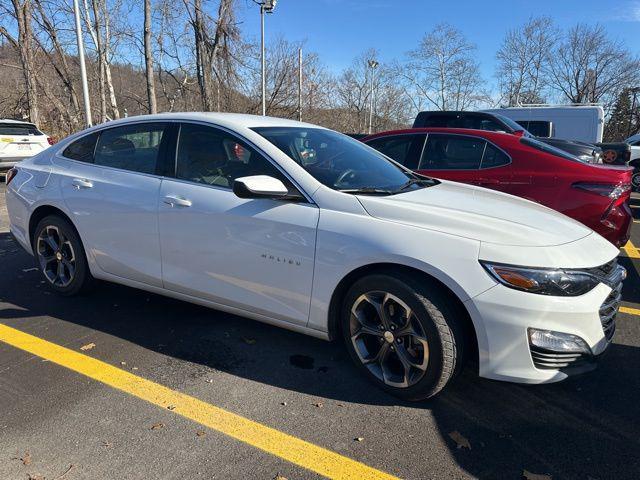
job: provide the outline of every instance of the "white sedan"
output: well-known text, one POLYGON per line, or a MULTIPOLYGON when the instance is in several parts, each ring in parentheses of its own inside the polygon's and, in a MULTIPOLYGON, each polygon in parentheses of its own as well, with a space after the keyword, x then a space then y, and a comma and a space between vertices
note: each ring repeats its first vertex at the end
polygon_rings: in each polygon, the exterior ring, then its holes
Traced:
POLYGON ((21 121, 4 119, 0 119, 0 172, 4 172, 10 169, 19 162, 25 159, 33 156, 41 152, 47 148, 53 143, 52 139, 42 132, 32 123, 21 121))
POLYGON ((474 360, 482 377, 528 383, 554 382, 590 368, 612 340, 625 270, 617 264, 618 249, 585 226, 540 205, 495 191, 415 175, 364 144, 333 131, 305 123, 266 117, 234 114, 187 113, 134 117, 91 128, 71 137, 17 167, 9 175, 7 198, 11 231, 22 246, 35 257, 47 283, 62 295, 78 294, 98 278, 215 308, 325 339, 342 339, 355 363, 378 386, 404 399, 417 400, 437 394, 454 376, 466 360, 474 360))

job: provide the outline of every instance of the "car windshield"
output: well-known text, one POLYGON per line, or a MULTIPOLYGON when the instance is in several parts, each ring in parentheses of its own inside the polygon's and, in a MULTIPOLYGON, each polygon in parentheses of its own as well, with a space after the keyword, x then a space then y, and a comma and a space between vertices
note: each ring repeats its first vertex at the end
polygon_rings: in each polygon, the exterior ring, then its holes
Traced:
POLYGON ((345 135, 329 130, 318 128, 292 127, 261 127, 252 129, 262 136, 299 164, 316 179, 330 188, 351 193, 378 194, 393 194, 436 184, 436 180, 429 179, 403 169, 372 148, 345 135))
POLYGON ((10 123, 0 123, 0 135, 34 136, 43 135, 35 126, 30 124, 10 123))
POLYGON ((519 124, 513 120, 505 116, 498 114, 493 114, 498 118, 510 128, 512 129, 511 133, 518 131, 524 131, 524 136, 529 137, 535 137, 523 127, 519 124))

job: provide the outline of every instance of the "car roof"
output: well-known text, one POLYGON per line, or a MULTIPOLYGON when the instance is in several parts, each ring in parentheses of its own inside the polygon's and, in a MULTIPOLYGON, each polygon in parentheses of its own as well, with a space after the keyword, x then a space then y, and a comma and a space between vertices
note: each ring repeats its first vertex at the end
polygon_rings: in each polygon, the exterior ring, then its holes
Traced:
POLYGON ((189 121, 187 120, 208 122, 225 127, 232 128, 282 127, 300 127, 323 128, 316 125, 289 119, 258 115, 235 113, 207 112, 168 112, 158 114, 133 116, 97 125, 95 127, 115 126, 121 124, 135 123, 137 121, 157 121, 176 120, 189 121))
POLYGON ((410 134, 423 133, 447 133, 460 135, 475 136, 491 139, 500 136, 500 138, 504 138, 505 134, 510 139, 520 139, 516 135, 507 132, 461 128, 439 127, 422 127, 420 128, 414 128, 388 131, 377 133, 360 140, 365 141, 372 139, 386 136, 410 134))
POLYGON ((17 120, 13 119, 4 119, 0 118, 0 123, 10 123, 24 125, 35 126, 35 124, 30 122, 17 120))

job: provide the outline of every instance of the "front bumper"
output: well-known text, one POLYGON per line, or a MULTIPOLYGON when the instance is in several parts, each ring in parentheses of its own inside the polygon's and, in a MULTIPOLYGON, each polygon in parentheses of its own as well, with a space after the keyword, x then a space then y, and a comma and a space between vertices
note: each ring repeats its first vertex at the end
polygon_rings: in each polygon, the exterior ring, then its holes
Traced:
MULTIPOLYGON (((563 380, 570 375, 594 368, 596 361, 607 348, 613 333, 607 338, 601 317, 601 308, 606 304, 614 290, 601 282, 592 291, 577 297, 553 297, 533 294, 514 290, 499 284, 465 303, 476 328, 479 351, 479 373, 481 377, 523 383, 545 383, 563 380), (583 339, 591 351, 572 366, 560 361, 549 368, 542 368, 538 357, 534 363, 535 354, 530 347, 528 333, 529 328, 559 332, 575 335, 583 339)), ((614 308, 613 322, 619 303, 619 299, 614 308)))

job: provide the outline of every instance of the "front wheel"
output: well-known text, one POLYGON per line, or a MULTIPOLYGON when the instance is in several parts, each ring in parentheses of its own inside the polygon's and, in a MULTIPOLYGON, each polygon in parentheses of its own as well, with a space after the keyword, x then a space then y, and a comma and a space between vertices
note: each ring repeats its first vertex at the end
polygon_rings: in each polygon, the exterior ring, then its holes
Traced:
POLYGON ((53 215, 44 218, 38 224, 35 231, 33 242, 33 249, 40 270, 50 287, 61 295, 71 296, 87 290, 93 282, 93 278, 90 272, 81 240, 72 225, 60 216, 53 215))
POLYGON ((376 385, 390 393, 403 399, 417 401, 433 396, 443 389, 461 365, 463 352, 463 337, 456 321, 456 309, 451 307, 453 302, 449 294, 436 282, 405 276, 371 275, 358 280, 350 289, 344 299, 341 318, 343 337, 350 355, 356 364, 376 385))

